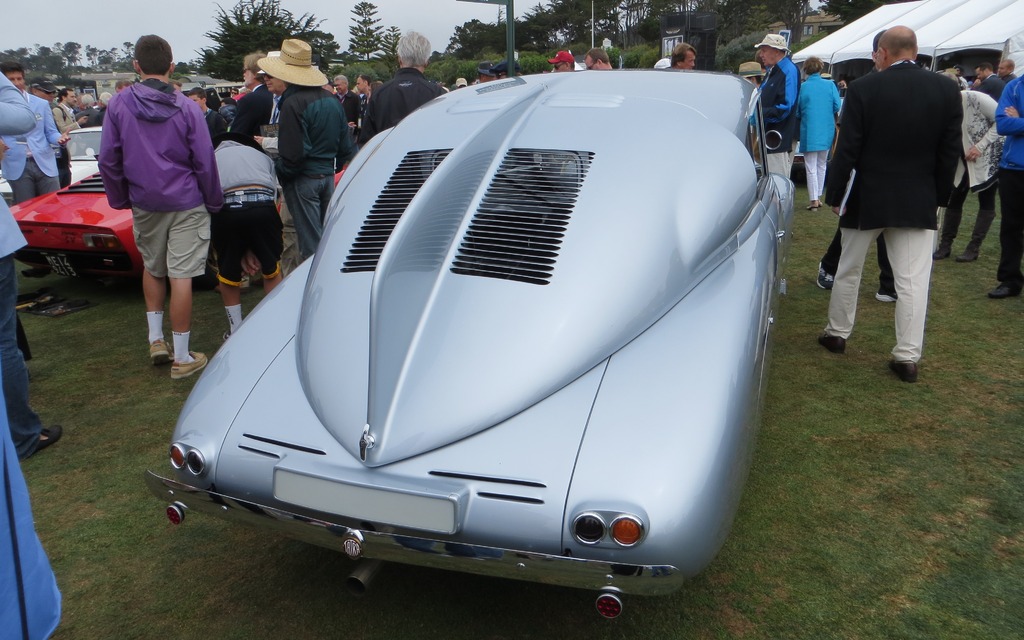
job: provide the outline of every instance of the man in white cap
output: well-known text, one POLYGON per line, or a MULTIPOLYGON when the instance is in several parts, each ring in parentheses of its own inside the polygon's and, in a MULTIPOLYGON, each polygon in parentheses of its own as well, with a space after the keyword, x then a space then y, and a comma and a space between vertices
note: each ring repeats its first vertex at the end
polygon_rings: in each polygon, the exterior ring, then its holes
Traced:
POLYGON ((323 221, 334 190, 334 174, 342 170, 355 151, 343 109, 333 94, 323 88, 328 79, 312 62, 312 50, 308 43, 295 39, 285 39, 279 55, 259 59, 258 65, 265 75, 266 86, 271 93, 279 97, 278 110, 278 156, 275 168, 284 193, 287 206, 294 220, 301 258, 305 259, 315 253, 323 232, 323 221))
POLYGON ((796 105, 799 91, 799 72, 792 60, 787 56, 788 46, 782 35, 768 33, 756 47, 759 60, 767 70, 760 89, 761 97, 761 109, 764 116, 766 130, 776 130, 781 136, 781 143, 774 149, 768 151, 767 171, 789 177, 793 159, 792 147, 797 129, 796 105))

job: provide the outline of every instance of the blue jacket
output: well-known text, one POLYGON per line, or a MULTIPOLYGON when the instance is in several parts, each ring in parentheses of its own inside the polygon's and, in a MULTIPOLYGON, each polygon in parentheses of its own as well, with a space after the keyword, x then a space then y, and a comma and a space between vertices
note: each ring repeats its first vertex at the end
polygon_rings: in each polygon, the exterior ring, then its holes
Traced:
POLYGON ((835 135, 835 115, 840 111, 841 103, 837 87, 833 82, 821 78, 820 74, 816 73, 808 77, 800 88, 797 111, 800 119, 800 152, 826 151, 830 149, 835 135))
POLYGON ((996 119, 997 133, 1006 136, 999 168, 1020 171, 1024 171, 1024 85, 1022 85, 1023 76, 1008 83, 1004 89, 996 110, 996 119), (1015 118, 1006 115, 1005 111, 1008 106, 1014 107, 1018 112, 1019 116, 1015 118))
POLYGON ((782 58, 779 63, 769 69, 760 88, 761 100, 761 107, 765 120, 767 130, 779 130, 782 137, 781 145, 775 152, 790 152, 795 135, 797 122, 796 112, 799 90, 799 71, 788 56, 782 58))
MULTIPOLYGON (((0 530, 0 620, 6 630, 0 633, 5 638, 49 638, 58 625, 61 615, 61 595, 48 559, 35 530, 29 495, 10 433, 6 411, 0 411, 0 530)), ((2 384, 0 385, 0 406, 3 402, 2 384)), ((9 298, 15 298, 12 290, 9 298)))
POLYGON ((61 135, 55 124, 50 104, 35 96, 27 96, 28 104, 35 117, 36 125, 33 130, 23 136, 3 136, 3 141, 9 148, 2 161, 2 173, 7 180, 15 180, 21 177, 25 169, 28 149, 30 150, 39 169, 48 176, 54 177, 58 176, 54 148, 50 145, 57 145, 61 135), (18 143, 18 137, 24 141, 18 143))
MULTIPOLYGON (((0 134, 15 136, 25 134, 32 130, 36 123, 34 112, 30 109, 21 92, 4 76, 0 73, 0 134)), ((4 258, 26 244, 25 240, 5 201, 0 198, 0 258, 4 258)))

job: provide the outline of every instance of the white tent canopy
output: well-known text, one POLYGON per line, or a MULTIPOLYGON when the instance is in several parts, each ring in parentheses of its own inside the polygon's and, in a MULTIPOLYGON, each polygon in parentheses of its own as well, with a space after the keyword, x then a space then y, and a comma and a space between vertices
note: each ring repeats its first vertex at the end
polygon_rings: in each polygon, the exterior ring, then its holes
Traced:
POLYGON ((814 55, 828 63, 835 52, 841 50, 866 36, 872 38, 878 31, 895 24, 899 24, 898 19, 912 9, 922 4, 926 0, 912 2, 884 5, 809 46, 792 55, 793 61, 799 63, 814 55))
POLYGON ((1024 0, 922 0, 918 2, 884 5, 869 14, 794 55, 794 61, 799 62, 814 54, 830 65, 857 59, 870 59, 873 37, 879 30, 898 25, 913 28, 917 35, 920 55, 935 56, 967 49, 984 49, 1001 50, 1005 41, 1011 36, 1024 30, 1024 0), (843 33, 850 29, 852 37, 843 33))
POLYGON ((943 42, 935 48, 935 55, 940 56, 951 52, 968 48, 1002 50, 1007 40, 1024 33, 1024 2, 1017 1, 992 14, 955 36, 943 42))

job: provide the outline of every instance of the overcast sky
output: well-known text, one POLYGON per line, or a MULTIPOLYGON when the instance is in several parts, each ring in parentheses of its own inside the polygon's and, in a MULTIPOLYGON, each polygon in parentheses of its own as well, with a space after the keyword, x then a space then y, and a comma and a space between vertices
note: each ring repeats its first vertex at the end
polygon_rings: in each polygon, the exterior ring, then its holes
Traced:
MULTIPOLYGON (((167 2, 153 2, 149 0, 102 0, 86 5, 79 0, 8 0, 1 11, 4 26, 0 49, 11 49, 71 41, 104 49, 119 48, 124 41, 134 42, 140 35, 152 33, 162 36, 170 42, 177 61, 188 61, 198 58, 197 50, 213 43, 203 35, 214 28, 218 4, 229 12, 237 0, 174 0, 167 2)), ((473 19, 495 23, 500 5, 464 2, 457 0, 375 0, 381 25, 385 27, 396 26, 403 32, 414 30, 421 32, 430 40, 433 50, 444 51, 456 27, 473 19)), ((353 23, 351 10, 359 0, 282 0, 281 6, 298 17, 307 12, 324 21, 320 28, 334 35, 342 50, 348 49, 349 28, 353 23)), ((515 5, 517 16, 536 5, 539 0, 521 0, 515 5)))

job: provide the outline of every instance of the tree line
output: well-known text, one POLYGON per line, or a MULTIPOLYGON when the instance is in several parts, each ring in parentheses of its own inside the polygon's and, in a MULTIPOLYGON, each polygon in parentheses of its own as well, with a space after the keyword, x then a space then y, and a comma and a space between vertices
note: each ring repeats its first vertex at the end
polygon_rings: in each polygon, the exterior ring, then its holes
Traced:
MULTIPOLYGON (((651 56, 660 57, 659 49, 661 16, 688 11, 712 12, 718 15, 719 67, 731 68, 735 58, 751 59, 747 41, 764 34, 767 25, 780 20, 791 27, 794 45, 800 42, 804 17, 812 9, 808 0, 548 0, 529 9, 521 19, 515 19, 516 49, 528 59, 538 58, 562 48, 581 52, 607 38, 614 44, 616 57, 635 50, 629 60, 644 67, 651 56)), ((274 51, 286 37, 306 39, 320 55, 319 67, 328 72, 365 73, 378 78, 390 77, 397 68, 397 43, 403 29, 381 24, 375 4, 362 0, 353 6, 346 50, 337 41, 334 35, 322 29, 323 20, 310 13, 297 15, 281 7, 281 0, 239 0, 229 10, 219 6, 213 28, 205 34, 213 44, 201 50, 198 60, 177 63, 177 73, 201 72, 225 80, 239 80, 243 57, 251 50, 274 51)), ((1 51, 0 58, 20 60, 36 75, 63 77, 84 71, 131 71, 133 42, 126 42, 107 50, 74 42, 1 51)), ((457 27, 443 51, 435 52, 432 62, 462 76, 473 70, 468 61, 504 58, 507 16, 500 16, 493 24, 474 19, 457 27)), ((820 7, 850 22, 880 6, 906 0, 828 0, 820 7)))

